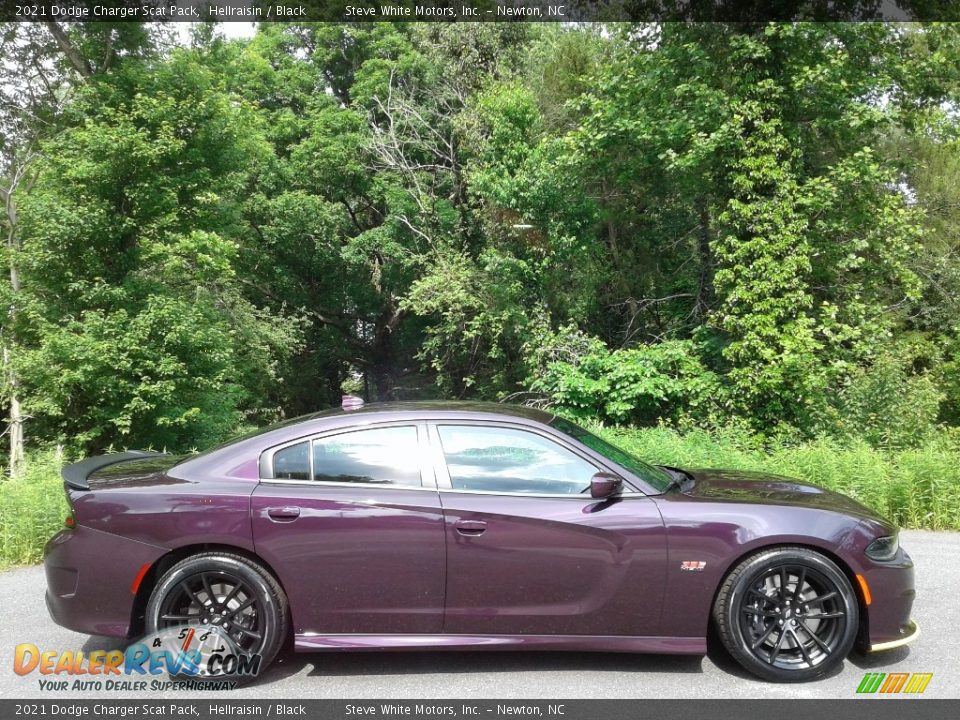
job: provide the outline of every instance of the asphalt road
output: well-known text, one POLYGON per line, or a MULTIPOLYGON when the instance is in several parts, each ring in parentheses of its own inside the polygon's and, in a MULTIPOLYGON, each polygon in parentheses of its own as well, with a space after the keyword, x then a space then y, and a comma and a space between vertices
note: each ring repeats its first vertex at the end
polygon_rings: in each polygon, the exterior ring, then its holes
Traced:
MULTIPOLYGON (((705 657, 648 656, 594 653, 496 652, 428 652, 283 654, 256 683, 225 693, 204 692, 202 697, 292 699, 319 698, 353 699, 514 698, 546 699, 607 698, 852 698, 864 672, 929 672, 935 674, 923 697, 960 698, 960 533, 904 531, 900 540, 916 562, 918 598, 913 611, 923 633, 911 646, 879 654, 850 656, 835 674, 819 681, 800 685, 772 685, 748 676, 716 647, 705 657)), ((97 698, 97 693, 40 692, 36 673, 22 678, 13 672, 14 645, 28 641, 43 649, 109 649, 121 646, 113 639, 81 635, 56 626, 47 615, 43 600, 45 581, 40 566, 0 572, 0 698, 97 698)), ((141 693, 105 693, 98 697, 143 698, 141 693)), ((197 692, 150 696, 197 698, 197 692)))

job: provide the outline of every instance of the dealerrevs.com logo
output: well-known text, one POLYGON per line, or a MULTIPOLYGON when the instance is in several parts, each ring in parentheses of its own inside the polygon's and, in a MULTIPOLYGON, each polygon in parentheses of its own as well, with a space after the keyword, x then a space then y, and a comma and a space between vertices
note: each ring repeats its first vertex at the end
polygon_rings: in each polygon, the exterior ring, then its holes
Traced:
POLYGON ((181 627, 167 629, 146 637, 124 649, 86 652, 78 650, 42 650, 32 643, 17 644, 14 655, 14 672, 19 676, 40 675, 38 682, 41 691, 111 691, 115 692, 157 690, 222 690, 236 688, 238 679, 258 675, 262 656, 244 652, 226 633, 215 627, 200 629, 181 627))
POLYGON ((860 694, 872 694, 876 693, 888 695, 893 694, 920 694, 924 692, 933 677, 933 673, 904 673, 866 673, 860 683, 856 692, 860 694))

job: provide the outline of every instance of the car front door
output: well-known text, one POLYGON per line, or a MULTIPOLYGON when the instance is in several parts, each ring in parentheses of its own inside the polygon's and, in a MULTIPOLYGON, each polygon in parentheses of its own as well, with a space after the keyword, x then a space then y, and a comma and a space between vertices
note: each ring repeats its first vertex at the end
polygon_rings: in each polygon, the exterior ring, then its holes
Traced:
POLYGON ((534 428, 499 424, 450 421, 431 424, 430 435, 447 535, 447 592, 444 628, 445 633, 493 635, 596 635, 653 636, 658 634, 666 568, 666 538, 663 522, 655 503, 640 492, 624 492, 619 498, 595 499, 589 495, 590 478, 599 470, 607 470, 574 445, 534 428))
POLYGON ((265 452, 261 461, 261 481, 252 497, 252 522, 256 550, 277 572, 289 599, 296 634, 367 633, 439 633, 442 627, 445 578, 445 541, 442 515, 432 469, 422 449, 427 427, 416 423, 401 423, 337 431, 289 443, 265 452))

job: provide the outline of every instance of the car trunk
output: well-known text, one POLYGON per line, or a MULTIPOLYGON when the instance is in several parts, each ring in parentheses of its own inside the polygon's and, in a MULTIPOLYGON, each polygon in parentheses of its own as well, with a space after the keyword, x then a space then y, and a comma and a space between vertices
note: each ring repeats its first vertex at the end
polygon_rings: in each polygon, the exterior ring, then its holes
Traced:
POLYGON ((168 482, 165 472, 185 456, 145 451, 128 451, 119 453, 91 457, 64 467, 61 473, 64 480, 64 488, 71 514, 77 524, 100 516, 103 511, 103 492, 132 489, 168 482))

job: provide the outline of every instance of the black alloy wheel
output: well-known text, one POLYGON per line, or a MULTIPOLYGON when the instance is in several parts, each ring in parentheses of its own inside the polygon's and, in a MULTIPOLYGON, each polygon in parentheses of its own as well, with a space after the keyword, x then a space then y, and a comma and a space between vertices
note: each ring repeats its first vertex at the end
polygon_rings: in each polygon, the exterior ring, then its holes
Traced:
POLYGON ((185 577, 164 596, 160 604, 157 631, 189 624, 203 630, 219 628, 246 653, 258 653, 263 643, 262 609, 258 607, 256 595, 239 577, 223 570, 199 571, 185 577))
POLYGON ((218 638, 227 637, 235 650, 250 656, 260 654, 259 672, 263 671, 275 657, 288 633, 289 617, 287 599, 282 589, 270 573, 257 563, 245 557, 224 552, 211 552, 191 556, 174 565, 160 580, 150 596, 146 611, 146 628, 149 635, 179 628, 192 628, 198 638, 205 638, 212 629, 218 638))
POLYGON ((807 548, 785 547, 762 552, 746 559, 727 576, 718 594, 714 614, 722 642, 734 658, 749 671, 765 679, 782 682, 804 681, 822 676, 842 662, 854 644, 859 620, 859 608, 852 586, 841 570, 829 559, 807 548))

